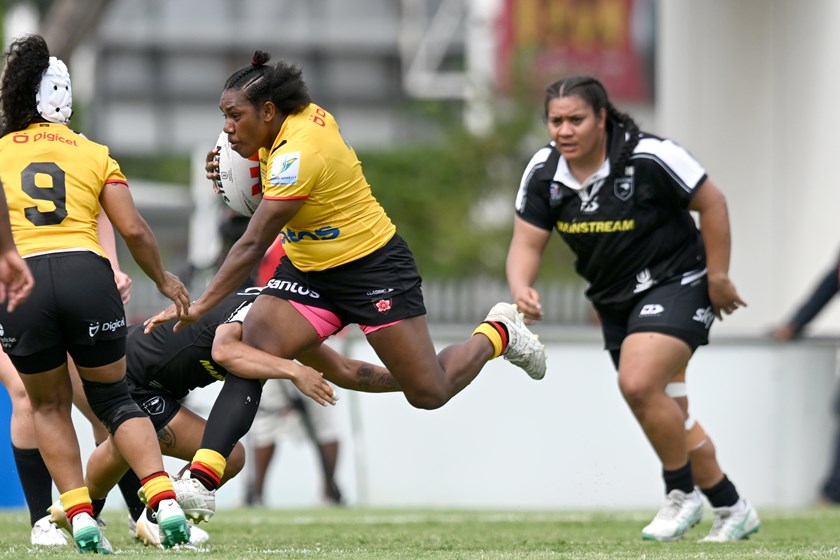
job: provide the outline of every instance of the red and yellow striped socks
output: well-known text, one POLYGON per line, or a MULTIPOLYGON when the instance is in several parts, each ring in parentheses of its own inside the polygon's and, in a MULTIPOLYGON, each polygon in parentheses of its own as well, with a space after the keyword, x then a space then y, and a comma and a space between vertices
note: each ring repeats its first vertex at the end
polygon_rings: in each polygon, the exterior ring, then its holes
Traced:
POLYGON ((208 490, 216 490, 221 484, 221 480, 226 467, 226 459, 220 454, 214 450, 202 448, 197 451, 190 466, 190 470, 192 478, 197 478, 208 490))
POLYGON ((158 471, 140 480, 147 500, 148 507, 156 511, 159 503, 165 499, 176 499, 176 495, 169 475, 164 471, 158 471))
POLYGON ((494 350, 493 359, 503 355, 507 347, 509 340, 509 336, 507 328, 503 323, 494 321, 483 321, 474 331, 472 335, 481 334, 487 337, 493 346, 494 350))

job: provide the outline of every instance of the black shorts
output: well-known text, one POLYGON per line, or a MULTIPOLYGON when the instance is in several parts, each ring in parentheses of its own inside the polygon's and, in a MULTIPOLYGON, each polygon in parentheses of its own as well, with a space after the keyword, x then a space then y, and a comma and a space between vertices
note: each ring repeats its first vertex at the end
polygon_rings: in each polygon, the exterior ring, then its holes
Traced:
POLYGON ((128 374, 126 377, 132 398, 151 420, 154 426, 156 432, 159 432, 169 424, 181 408, 181 403, 165 390, 153 388, 146 385, 140 385, 128 374))
POLYGON ((703 276, 684 285, 680 277, 658 285, 646 291, 638 298, 626 306, 595 306, 600 316, 606 349, 610 351, 618 351, 625 337, 631 333, 644 332, 656 332, 669 335, 684 341, 694 351, 697 347, 707 344, 710 328, 715 318, 709 298, 707 276, 703 276))
POLYGON ((35 373, 52 369, 64 363, 68 352, 81 367, 99 367, 118 361, 125 353, 126 320, 123 306, 109 261, 91 251, 72 251, 35 256, 25 259, 36 282, 31 296, 10 315, 4 305, 0 311, 1 338, 3 347, 21 373, 35 373))
POLYGON ((345 325, 353 323, 368 326, 376 326, 426 314, 421 287, 421 280, 412 253, 402 238, 396 234, 386 245, 371 254, 346 264, 322 271, 304 272, 296 268, 286 256, 282 258, 273 276, 260 295, 268 295, 333 312, 345 325))

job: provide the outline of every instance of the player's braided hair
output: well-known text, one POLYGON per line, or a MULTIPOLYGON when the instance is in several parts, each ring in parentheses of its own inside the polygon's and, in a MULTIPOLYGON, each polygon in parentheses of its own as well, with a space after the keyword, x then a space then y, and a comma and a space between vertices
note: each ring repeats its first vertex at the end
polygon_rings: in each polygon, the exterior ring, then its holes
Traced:
POLYGON ((225 84, 224 89, 241 89, 252 104, 257 107, 268 100, 272 101, 279 111, 286 115, 297 114, 312 102, 306 85, 302 77, 302 70, 298 67, 281 60, 273 65, 267 65, 270 56, 267 52, 258 50, 254 53, 250 65, 242 68, 229 77, 225 84))
POLYGON ((597 115, 601 109, 606 109, 607 119, 618 127, 613 133, 625 133, 628 137, 622 151, 615 160, 610 162, 611 176, 621 175, 625 174, 625 168, 640 138, 640 130, 634 119, 627 114, 619 111, 609 100, 606 90, 600 81, 590 76, 573 76, 553 83, 547 87, 544 105, 544 115, 547 119, 549 102, 556 98, 577 95, 586 101, 597 115))
POLYGON ((24 129, 35 120, 40 118, 36 106, 36 96, 44 73, 49 65, 50 53, 45 40, 39 35, 32 34, 16 39, 5 54, 5 66, 0 84, 0 135, 24 129))

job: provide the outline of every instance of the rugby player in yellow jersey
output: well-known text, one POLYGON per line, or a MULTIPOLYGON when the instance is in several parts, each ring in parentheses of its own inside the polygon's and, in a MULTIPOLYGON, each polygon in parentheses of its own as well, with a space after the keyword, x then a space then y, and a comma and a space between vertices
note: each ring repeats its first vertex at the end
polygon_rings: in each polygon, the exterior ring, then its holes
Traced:
MULTIPOLYGON (((235 72, 225 84, 220 103, 226 133, 235 152, 247 157, 259 152, 264 192, 261 204, 204 293, 191 306, 181 323, 195 321, 235 288, 258 263, 278 234, 287 253, 243 323, 243 342, 283 358, 295 358, 347 324, 358 323, 369 342, 413 406, 426 409, 440 408, 474 379, 487 361, 502 355, 536 379, 542 378, 546 368, 544 347, 526 327, 513 304, 498 303, 467 341, 447 347, 437 355, 428 329, 419 276, 411 252, 372 193, 353 149, 344 142, 334 117, 311 100, 300 69, 284 62, 268 65, 269 54, 257 50, 251 64, 235 72)), ((201 511, 204 499, 218 487, 232 446, 249 430, 257 406, 232 406, 228 403, 257 403, 261 388, 260 382, 229 375, 210 415, 200 449, 193 458, 189 476, 175 481, 178 497, 188 515, 192 506, 201 511)), ((178 315, 172 307, 147 321, 147 330, 178 315)), ((217 176, 211 152, 208 156, 208 178, 217 176)))
POLYGON ((81 552, 105 552, 88 490, 84 483, 79 445, 71 418, 72 390, 67 367, 67 353, 76 364, 90 407, 107 428, 111 438, 141 480, 151 508, 156 511, 164 542, 171 547, 188 541, 189 529, 166 472, 151 421, 132 399, 125 381, 125 313, 112 268, 97 238, 97 218, 101 206, 143 270, 155 283, 162 294, 173 301, 178 314, 187 310, 190 296, 182 282, 163 268, 154 235, 137 211, 119 166, 106 149, 67 128, 72 112, 71 80, 64 63, 50 55, 45 40, 36 34, 14 40, 6 54, 6 66, 0 87, 3 121, 0 142, 0 174, 9 209, 10 222, 15 243, 31 270, 36 284, 28 300, 20 304, 13 315, 0 308, 3 347, 20 375, 31 403, 37 444, 60 494, 60 501, 72 525, 74 540, 81 552))

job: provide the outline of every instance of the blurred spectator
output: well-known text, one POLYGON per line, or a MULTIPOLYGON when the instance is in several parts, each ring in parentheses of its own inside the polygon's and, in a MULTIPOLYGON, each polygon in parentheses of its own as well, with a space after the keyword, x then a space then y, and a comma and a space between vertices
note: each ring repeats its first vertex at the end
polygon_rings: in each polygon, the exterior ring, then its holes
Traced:
MULTIPOLYGON (((793 316, 786 322, 774 328, 771 334, 774 339, 781 341, 791 340, 800 337, 805 328, 822 310, 833 298, 838 292, 840 281, 838 277, 840 273, 840 254, 833 266, 827 271, 805 301, 799 306, 793 316)), ((837 498, 840 499, 840 493, 837 498)))
MULTIPOLYGON (((819 282, 789 320, 773 329, 771 336, 778 341, 786 341, 799 338, 803 333, 805 328, 822 310, 834 297, 840 289, 840 254, 833 266, 826 271, 819 282)), ((829 506, 840 505, 840 431, 838 431, 833 444, 834 450, 832 463, 825 481, 822 487, 818 505, 829 506)), ((834 413, 840 419, 840 388, 838 388, 834 400, 834 413)))
POLYGON ((247 488, 246 503, 255 506, 265 506, 264 488, 269 467, 275 455, 278 439, 299 436, 301 432, 314 443, 322 470, 323 482, 322 498, 325 503, 335 505, 342 504, 342 496, 335 479, 339 447, 336 410, 332 407, 322 407, 310 399, 304 398, 293 384, 280 379, 267 381, 264 386, 259 408, 249 434, 253 447, 253 469, 248 472, 250 477, 247 488))

